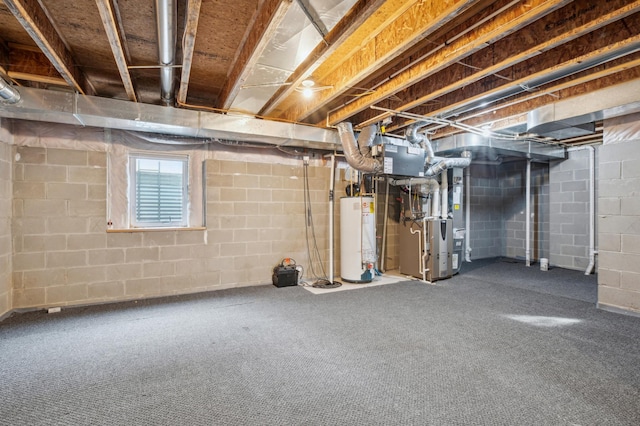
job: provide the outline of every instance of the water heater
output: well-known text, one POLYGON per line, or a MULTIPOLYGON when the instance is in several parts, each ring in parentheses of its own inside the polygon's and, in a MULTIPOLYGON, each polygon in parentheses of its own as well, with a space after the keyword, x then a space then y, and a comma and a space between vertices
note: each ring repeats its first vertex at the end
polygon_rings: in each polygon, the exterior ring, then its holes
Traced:
POLYGON ((371 282, 373 278, 373 269, 377 260, 375 229, 375 209, 373 197, 363 196, 365 197, 344 197, 340 199, 340 243, 341 277, 345 282, 362 283, 371 282))

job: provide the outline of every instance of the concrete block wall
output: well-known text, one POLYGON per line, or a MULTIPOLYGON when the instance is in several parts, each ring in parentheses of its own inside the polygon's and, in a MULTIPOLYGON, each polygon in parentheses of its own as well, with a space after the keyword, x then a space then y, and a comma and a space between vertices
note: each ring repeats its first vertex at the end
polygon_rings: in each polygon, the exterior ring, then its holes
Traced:
MULTIPOLYGON (((302 161, 299 166, 224 160, 206 160, 206 227, 190 230, 106 231, 106 152, 15 146, 13 195, 13 309, 87 304, 202 291, 223 288, 271 283, 272 267, 284 257, 292 257, 306 266, 305 221, 302 161)), ((311 201, 318 248, 326 260, 328 212, 326 208, 329 168, 319 165, 309 167, 311 201)))
MULTIPOLYGON (((286 257, 291 257, 304 267, 305 274, 304 279, 310 282, 315 281, 307 257, 306 222, 307 216, 304 206, 303 162, 298 165, 251 163, 240 161, 206 160, 207 214, 207 250, 210 254, 206 256, 209 266, 204 266, 207 273, 213 274, 213 279, 220 278, 214 284, 224 286, 253 285, 271 282, 272 268, 286 257)), ((319 277, 324 269, 328 276, 329 221, 328 198, 330 171, 329 167, 309 166, 308 173, 313 228, 315 229, 315 240, 324 264, 314 263, 314 270, 319 277)), ((336 259, 339 259, 339 221, 336 225, 336 259)), ((312 231, 309 227, 310 244, 313 248, 312 231)))
POLYGON ((633 312, 640 315, 640 113, 611 120, 605 120, 604 143, 598 151, 598 204, 597 217, 598 239, 598 306, 607 309, 633 312))
MULTIPOLYGON (((503 235, 504 242, 502 255, 511 258, 526 259, 526 160, 519 160, 502 164, 498 170, 498 176, 502 192, 502 201, 503 235)), ((548 164, 532 162, 531 167, 531 196, 530 207, 531 211, 530 232, 530 257, 533 262, 542 257, 548 257, 549 233, 549 207, 548 164)))
POLYGON ((501 256, 503 251, 502 246, 502 193, 498 179, 496 166, 476 164, 470 165, 471 181, 471 230, 470 234, 471 254, 471 260, 501 256))
POLYGON ((585 270, 589 263, 589 178, 590 174, 589 151, 583 150, 569 150, 567 159, 563 161, 555 161, 550 164, 550 209, 551 217, 550 228, 551 236, 549 261, 551 265, 574 270, 585 270))
POLYGON ((12 309, 12 279, 11 275, 12 265, 11 219, 12 213, 12 182, 11 178, 12 170, 12 151, 11 146, 6 139, 8 139, 8 134, 0 129, 0 318, 12 309))

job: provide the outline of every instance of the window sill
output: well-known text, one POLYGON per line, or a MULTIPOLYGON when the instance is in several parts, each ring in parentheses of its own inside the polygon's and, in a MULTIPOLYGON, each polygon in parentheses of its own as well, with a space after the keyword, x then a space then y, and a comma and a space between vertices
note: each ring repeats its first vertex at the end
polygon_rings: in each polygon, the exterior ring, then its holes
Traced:
POLYGON ((160 227, 156 228, 137 228, 115 229, 107 229, 106 232, 109 233, 125 233, 148 232, 176 231, 202 231, 208 229, 205 227, 160 227))

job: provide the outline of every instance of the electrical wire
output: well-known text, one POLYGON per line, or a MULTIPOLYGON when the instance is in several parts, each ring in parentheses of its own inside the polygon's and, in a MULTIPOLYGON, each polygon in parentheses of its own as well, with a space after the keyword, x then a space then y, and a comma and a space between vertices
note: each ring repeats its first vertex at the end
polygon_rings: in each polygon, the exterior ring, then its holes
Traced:
POLYGON ((318 247, 313 220, 310 192, 308 170, 308 160, 305 160, 303 171, 304 191, 305 219, 305 234, 310 275, 316 280, 310 285, 315 288, 335 288, 342 285, 338 282, 331 282, 327 276, 318 247), (320 275, 316 270, 316 264, 319 269, 320 275))

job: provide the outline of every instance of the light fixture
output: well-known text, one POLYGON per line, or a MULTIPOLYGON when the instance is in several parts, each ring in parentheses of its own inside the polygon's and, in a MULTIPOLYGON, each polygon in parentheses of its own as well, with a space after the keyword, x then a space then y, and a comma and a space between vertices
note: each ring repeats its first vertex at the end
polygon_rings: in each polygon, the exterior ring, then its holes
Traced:
POLYGON ((313 95, 313 87, 316 83, 312 80, 310 79, 306 79, 302 81, 302 93, 304 97, 309 98, 313 95))
POLYGON ((305 98, 309 98, 313 96, 314 93, 323 90, 332 88, 334 86, 316 86, 315 81, 311 78, 306 78, 301 82, 299 87, 296 87, 295 91, 301 92, 305 98))

